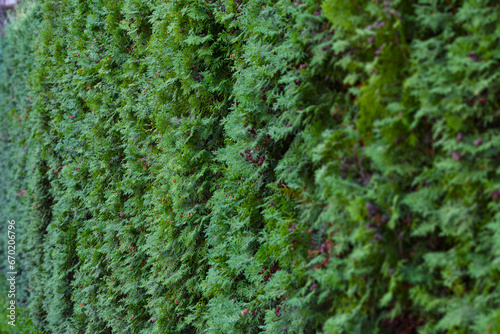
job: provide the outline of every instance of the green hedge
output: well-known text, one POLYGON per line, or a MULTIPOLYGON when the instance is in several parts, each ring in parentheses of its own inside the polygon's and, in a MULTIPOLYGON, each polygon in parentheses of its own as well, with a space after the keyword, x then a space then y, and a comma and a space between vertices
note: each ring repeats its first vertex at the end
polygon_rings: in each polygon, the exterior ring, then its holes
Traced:
POLYGON ((494 0, 353 1, 171 0, 46 0, 22 5, 0 41, 1 185, 1 216, 20 221, 18 265, 23 267, 19 287, 37 325, 51 333, 500 333, 500 146, 500 68, 500 9, 494 0))
POLYGON ((39 248, 43 247, 42 235, 30 232, 30 222, 33 216, 31 195, 27 190, 29 185, 37 182, 32 170, 28 170, 30 166, 37 163, 39 156, 32 154, 37 148, 31 137, 30 128, 26 126, 26 116, 32 109, 36 96, 30 91, 29 82, 34 56, 32 51, 34 43, 33 32, 39 28, 40 18, 31 2, 18 7, 16 16, 11 16, 4 27, 0 27, 0 218, 2 222, 0 226, 0 245, 1 257, 0 268, 2 272, 0 287, 0 306, 1 310, 0 333, 39 333, 28 310, 29 297, 31 292, 29 278, 34 269, 37 255, 33 259, 30 250, 35 242, 39 248), (11 319, 7 318, 9 302, 9 287, 6 272, 17 271, 15 288, 16 316, 14 327, 8 324, 11 319), (7 227, 10 221, 14 221, 15 231, 15 270, 8 269, 8 239, 7 227))

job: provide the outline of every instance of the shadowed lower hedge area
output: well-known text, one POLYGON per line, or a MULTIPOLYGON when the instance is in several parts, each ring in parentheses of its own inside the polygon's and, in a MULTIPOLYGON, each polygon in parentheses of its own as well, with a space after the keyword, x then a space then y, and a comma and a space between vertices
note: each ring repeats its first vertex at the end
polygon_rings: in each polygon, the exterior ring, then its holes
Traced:
MULTIPOLYGON (((29 310, 30 318, 44 333, 393 333, 500 334, 500 8, 494 0, 411 1, 285 0, 45 0, 22 3, 3 31, 0 42, 0 217, 16 221, 17 302, 29 310)), ((0 246, 7 255, 7 223, 2 223, 0 246)))

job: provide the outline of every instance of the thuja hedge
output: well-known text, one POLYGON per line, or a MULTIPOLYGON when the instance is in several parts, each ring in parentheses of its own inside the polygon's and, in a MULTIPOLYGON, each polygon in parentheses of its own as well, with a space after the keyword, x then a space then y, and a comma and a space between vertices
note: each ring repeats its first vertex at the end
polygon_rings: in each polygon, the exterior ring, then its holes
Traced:
POLYGON ((141 0, 47 0, 21 4, 17 18, 9 23, 1 40, 0 75, 2 218, 18 220, 19 294, 40 329, 52 333, 500 333, 500 131, 500 30, 500 7, 492 0, 413 1, 281 0, 177 0, 173 1, 141 0))
POLYGON ((31 257, 34 253, 29 253, 30 243, 36 243, 42 248, 42 234, 36 235, 28 232, 28 226, 33 216, 32 203, 26 191, 29 182, 37 182, 33 174, 27 174, 28 165, 33 165, 39 157, 25 154, 37 146, 32 141, 29 128, 25 126, 24 118, 27 114, 33 103, 28 82, 33 60, 32 48, 34 43, 33 38, 33 33, 38 27, 40 21, 34 11, 32 5, 18 7, 17 15, 10 20, 5 27, 0 26, 0 216, 2 221, 0 225, 0 243, 1 259, 0 268, 2 272, 0 286, 0 302, 1 314, 0 333, 24 333, 28 334, 41 332, 33 324, 27 304, 30 293, 28 271, 34 268, 31 257), (10 313, 8 309, 11 299, 16 302, 14 326, 8 324, 12 319, 7 317, 10 313), (6 276, 6 272, 17 271, 14 294, 11 290, 11 285, 7 280, 11 275, 6 276), (15 259, 14 270, 10 270, 8 261, 15 259), (8 241, 14 236, 15 245, 8 248, 8 241), (8 231, 9 222, 17 229, 8 231))

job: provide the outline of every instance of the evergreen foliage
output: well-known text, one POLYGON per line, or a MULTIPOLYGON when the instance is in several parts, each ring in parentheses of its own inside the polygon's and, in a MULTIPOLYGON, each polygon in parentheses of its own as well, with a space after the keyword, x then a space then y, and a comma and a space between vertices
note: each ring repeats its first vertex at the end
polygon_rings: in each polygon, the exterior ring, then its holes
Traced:
MULTIPOLYGON (((23 3, 4 31, 0 44, 1 217, 18 222, 19 299, 29 305, 31 318, 46 333, 500 333, 500 168, 500 103, 500 7, 492 0, 403 1, 223 0, 46 0, 23 3)), ((0 238, 2 249, 6 249, 6 238, 0 238)))

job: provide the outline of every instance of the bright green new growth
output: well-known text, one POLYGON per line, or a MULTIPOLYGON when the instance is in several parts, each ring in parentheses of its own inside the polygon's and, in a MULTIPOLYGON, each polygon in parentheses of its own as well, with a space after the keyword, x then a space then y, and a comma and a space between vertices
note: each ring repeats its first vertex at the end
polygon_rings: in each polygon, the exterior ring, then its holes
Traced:
MULTIPOLYGON (((47 0, 20 5, 17 17, 8 23, 0 42, 0 207, 2 219, 16 219, 19 301, 28 304, 33 321, 47 333, 500 333, 500 163, 500 87, 500 7, 490 0, 408 1, 327 0, 322 2, 260 1, 47 0)), ((0 241, 6 255, 6 237, 0 241)))

